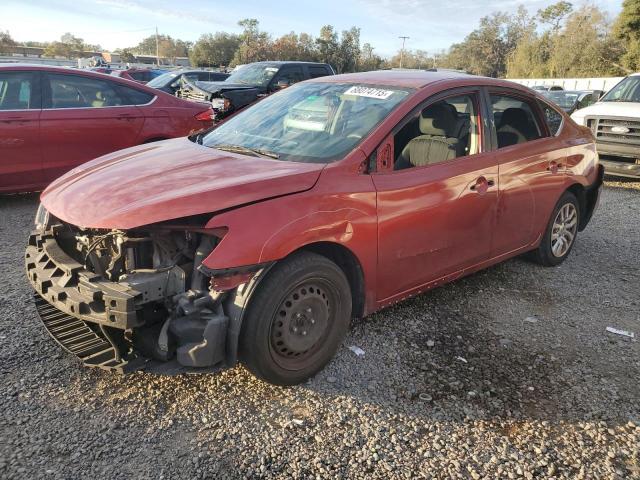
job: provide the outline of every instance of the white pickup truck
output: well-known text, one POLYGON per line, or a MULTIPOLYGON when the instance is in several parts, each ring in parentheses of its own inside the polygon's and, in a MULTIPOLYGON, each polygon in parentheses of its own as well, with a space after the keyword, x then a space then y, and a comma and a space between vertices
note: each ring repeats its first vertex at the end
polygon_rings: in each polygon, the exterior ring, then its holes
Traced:
POLYGON ((640 178, 640 72, 624 78, 596 103, 588 107, 576 111, 571 116, 576 123, 590 127, 595 137, 600 160, 605 168, 605 173, 612 175, 640 178))

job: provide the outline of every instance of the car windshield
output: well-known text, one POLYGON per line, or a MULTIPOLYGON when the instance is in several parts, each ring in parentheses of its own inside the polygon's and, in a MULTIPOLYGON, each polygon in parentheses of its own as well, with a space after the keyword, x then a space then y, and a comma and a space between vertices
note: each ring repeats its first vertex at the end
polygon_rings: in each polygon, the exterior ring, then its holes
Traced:
POLYGON ((397 106, 410 94, 413 90, 382 86, 376 86, 348 83, 305 82, 295 85, 270 96, 232 117, 200 140, 202 144, 209 147, 290 161, 317 163, 328 163, 343 157, 349 152, 364 138, 397 106))
POLYGON ((177 73, 168 72, 158 76, 147 83, 147 86, 154 87, 162 87, 167 84, 167 83, 178 75, 177 73))
POLYGON ((636 76, 627 77, 611 89, 601 100, 607 102, 640 102, 640 75, 636 76))
POLYGON ((267 86, 279 69, 278 65, 272 64, 253 64, 251 65, 247 65, 234 72, 227 78, 226 82, 238 83, 242 84, 267 86))
POLYGON ((575 92, 557 91, 546 91, 541 94, 555 103, 559 106, 565 109, 571 108, 575 105, 578 100, 580 94, 575 92))

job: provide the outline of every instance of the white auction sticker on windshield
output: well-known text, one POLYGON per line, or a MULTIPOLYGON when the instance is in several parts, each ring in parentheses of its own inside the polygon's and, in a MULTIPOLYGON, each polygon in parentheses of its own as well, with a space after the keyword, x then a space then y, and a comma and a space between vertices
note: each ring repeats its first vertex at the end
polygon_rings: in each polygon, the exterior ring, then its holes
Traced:
POLYGON ((271 72, 277 72, 279 69, 276 67, 266 67, 265 70, 271 72))
POLYGON ((395 92, 388 90, 384 90, 370 87, 360 86, 353 86, 343 93, 346 95, 352 95, 372 98, 381 99, 387 99, 395 92))

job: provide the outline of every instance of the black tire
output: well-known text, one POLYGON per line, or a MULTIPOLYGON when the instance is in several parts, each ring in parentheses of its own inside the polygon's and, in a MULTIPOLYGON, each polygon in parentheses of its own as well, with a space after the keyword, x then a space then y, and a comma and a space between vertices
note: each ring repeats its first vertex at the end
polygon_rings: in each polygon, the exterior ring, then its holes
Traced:
POLYGON ((544 266, 556 266, 563 262, 569 255, 575 242, 578 231, 578 227, 580 220, 580 210, 578 201, 575 195, 568 191, 561 196, 556 205, 550 218, 539 247, 530 254, 533 260, 544 266), (552 236, 554 235, 554 226, 562 209, 566 209, 575 212, 575 218, 570 222, 573 226, 572 229, 573 237, 569 243, 568 248, 554 251, 554 245, 552 236))
POLYGON ((316 374, 332 359, 346 334, 350 322, 352 303, 349 283, 343 271, 334 263, 325 257, 311 252, 298 252, 275 265, 265 278, 258 286, 250 299, 240 336, 240 359, 254 375, 270 383, 283 386, 299 384, 316 374))

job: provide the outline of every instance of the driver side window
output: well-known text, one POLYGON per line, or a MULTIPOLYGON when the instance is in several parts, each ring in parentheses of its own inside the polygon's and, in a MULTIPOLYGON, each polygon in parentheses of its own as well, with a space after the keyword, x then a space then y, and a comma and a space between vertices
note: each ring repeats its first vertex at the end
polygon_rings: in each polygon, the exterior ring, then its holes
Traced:
POLYGON ((430 165, 452 160, 456 158, 473 155, 480 152, 480 143, 478 109, 478 100, 476 94, 465 94, 447 98, 431 104, 424 108, 406 123, 394 136, 394 170, 430 165))

